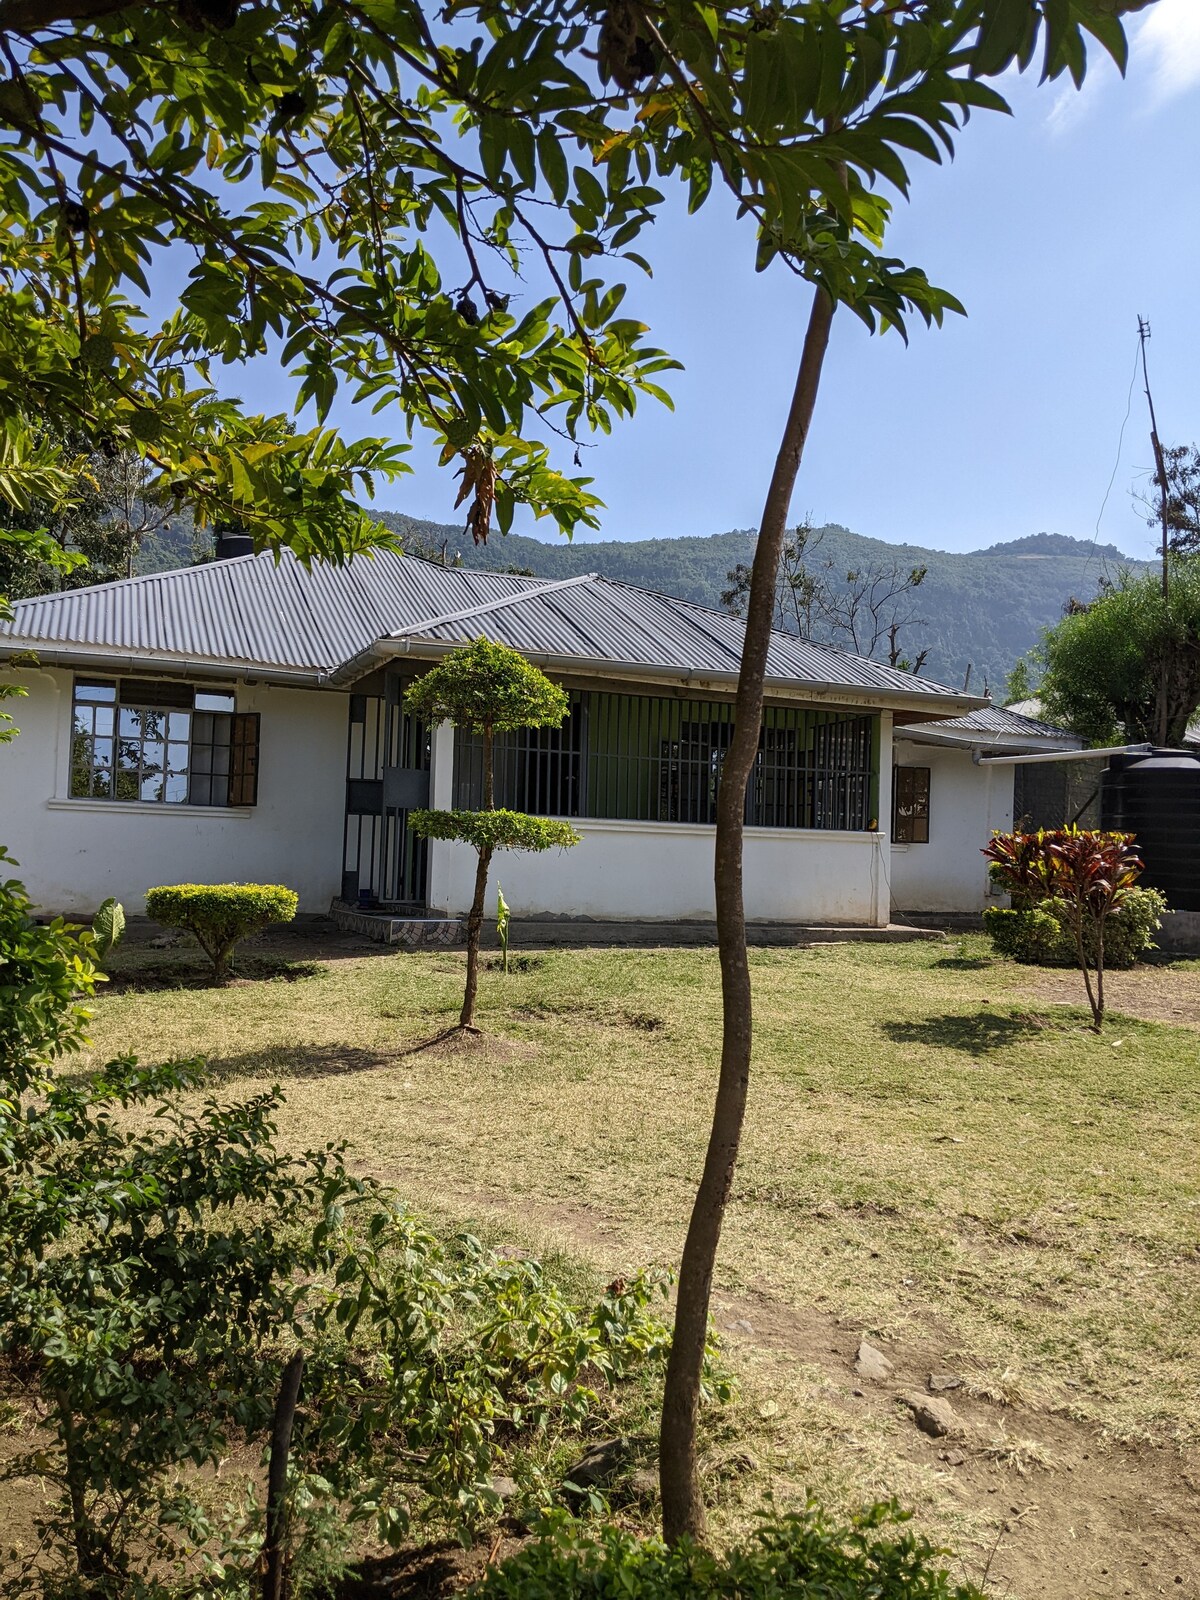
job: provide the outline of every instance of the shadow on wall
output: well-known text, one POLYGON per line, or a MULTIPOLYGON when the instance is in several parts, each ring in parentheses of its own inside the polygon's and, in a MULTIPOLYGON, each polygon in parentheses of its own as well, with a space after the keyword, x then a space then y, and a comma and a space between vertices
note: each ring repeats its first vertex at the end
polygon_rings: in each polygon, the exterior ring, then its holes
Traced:
POLYGON ((921 1044, 933 1049, 952 1049, 980 1058, 1021 1042, 1033 1039, 1053 1024, 1047 1017, 1019 1013, 1009 1014, 984 1011, 970 1014, 948 1014, 918 1022, 886 1021, 880 1024, 881 1030, 892 1042, 921 1044))

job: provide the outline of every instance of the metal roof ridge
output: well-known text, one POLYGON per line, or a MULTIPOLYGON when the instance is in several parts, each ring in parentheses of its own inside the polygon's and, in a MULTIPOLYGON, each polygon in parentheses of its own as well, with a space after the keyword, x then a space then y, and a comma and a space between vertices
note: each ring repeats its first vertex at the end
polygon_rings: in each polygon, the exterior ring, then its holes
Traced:
POLYGON ((597 573, 588 573, 544 584, 532 589, 523 589, 475 606, 435 616, 384 636, 385 639, 402 639, 452 623, 465 621, 568 588, 596 581, 597 573))

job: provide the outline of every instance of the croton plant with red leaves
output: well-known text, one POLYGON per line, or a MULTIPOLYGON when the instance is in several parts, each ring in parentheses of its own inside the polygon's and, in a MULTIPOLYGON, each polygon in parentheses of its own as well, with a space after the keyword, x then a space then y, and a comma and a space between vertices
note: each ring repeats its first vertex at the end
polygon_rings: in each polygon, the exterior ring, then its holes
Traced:
POLYGON ((1068 828, 1030 833, 996 833, 982 852, 991 864, 992 876, 1009 892, 1017 906, 1029 906, 1050 898, 1064 906, 1075 940, 1077 956, 1097 1032, 1104 1019, 1104 930, 1108 917, 1120 907, 1145 866, 1136 852, 1133 834, 1068 828), (1096 955, 1094 970, 1087 956, 1088 942, 1093 942, 1096 955))

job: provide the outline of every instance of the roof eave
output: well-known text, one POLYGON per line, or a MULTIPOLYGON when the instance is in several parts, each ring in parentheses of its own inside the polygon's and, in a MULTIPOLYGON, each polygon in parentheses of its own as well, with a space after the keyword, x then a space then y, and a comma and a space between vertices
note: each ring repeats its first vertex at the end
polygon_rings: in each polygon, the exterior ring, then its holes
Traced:
MULTIPOLYGON (((767 677, 764 684, 768 692, 798 699, 832 699, 844 704, 903 709, 926 714, 932 718, 962 715, 990 704, 978 696, 924 693, 908 694, 901 690, 794 678, 767 677)), ((711 684, 737 686, 738 672, 688 669, 639 663, 616 663, 610 660, 541 651, 521 651, 528 661, 545 669, 651 683, 666 682, 700 686, 711 684)), ((459 642, 406 637, 379 640, 330 674, 330 684, 341 686, 358 679, 387 662, 405 658, 436 661, 460 647, 459 642)))
POLYGON ((330 673, 320 668, 298 668, 252 661, 164 654, 159 651, 138 652, 125 648, 116 650, 101 646, 66 646, 50 641, 24 640, 0 637, 0 658, 27 660, 31 671, 43 667, 80 668, 110 673, 129 672, 174 672, 185 678, 251 678, 284 686, 315 688, 335 687, 330 673))

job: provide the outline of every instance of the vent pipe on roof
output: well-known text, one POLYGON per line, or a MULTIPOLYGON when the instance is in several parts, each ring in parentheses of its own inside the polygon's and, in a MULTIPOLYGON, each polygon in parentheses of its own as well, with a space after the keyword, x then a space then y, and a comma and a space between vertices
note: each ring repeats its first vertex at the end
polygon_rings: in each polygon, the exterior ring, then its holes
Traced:
POLYGON ((243 532, 218 532, 215 541, 215 559, 222 560, 253 554, 254 548, 252 536, 243 532))

